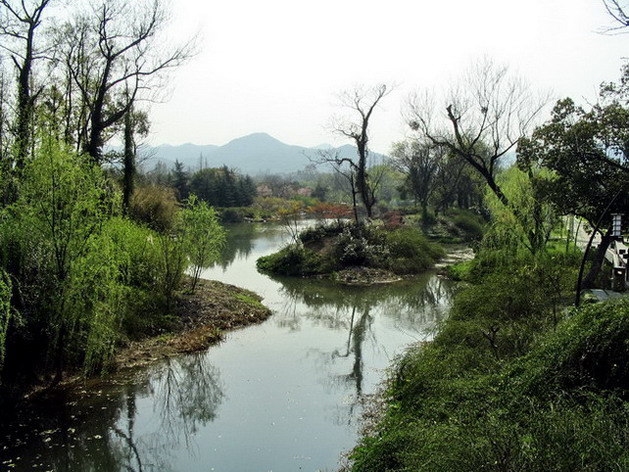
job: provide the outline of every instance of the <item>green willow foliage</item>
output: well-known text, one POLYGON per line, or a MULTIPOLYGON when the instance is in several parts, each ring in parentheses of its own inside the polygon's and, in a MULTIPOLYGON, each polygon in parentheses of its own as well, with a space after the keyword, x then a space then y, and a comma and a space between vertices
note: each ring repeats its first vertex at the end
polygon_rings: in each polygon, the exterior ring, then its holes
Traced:
POLYGON ((44 326, 40 328, 51 333, 53 357, 66 361, 83 362, 87 370, 92 370, 105 361, 114 341, 116 319, 120 314, 121 287, 117 275, 117 251, 102 232, 103 226, 118 206, 117 196, 109 189, 101 169, 91 164, 83 157, 70 152, 50 138, 43 143, 25 169, 17 202, 9 209, 12 219, 9 224, 15 231, 22 256, 20 277, 31 290, 46 290, 47 295, 42 294, 34 300, 38 319, 33 321, 44 326))
POLYGON ((496 179, 510 203, 509 208, 500 202, 493 192, 487 189, 485 197, 485 202, 491 214, 491 224, 483 243, 487 249, 511 251, 509 256, 514 256, 520 249, 524 249, 534 255, 544 250, 552 229, 557 221, 557 216, 550 204, 546 202, 537 194, 534 184, 535 179, 542 177, 549 178, 550 172, 542 169, 529 169, 525 172, 514 166, 501 173, 496 179))
POLYGON ((6 338, 11 314, 11 307, 10 303, 12 290, 12 285, 7 273, 0 268, 0 373, 4 362, 6 338))
MULTIPOLYGON (((141 226, 120 215, 120 197, 99 167, 92 164, 90 159, 72 152, 53 139, 45 139, 25 168, 19 185, 19 197, 15 203, 0 210, 0 271, 6 270, 14 281, 14 295, 19 294, 22 326, 12 331, 6 306, 12 295, 7 277, 0 278, 0 346, 4 346, 5 336, 16 336, 17 344, 25 344, 30 338, 43 341, 34 348, 33 359, 47 355, 49 361, 36 363, 34 369, 46 370, 55 367, 58 373, 81 365, 87 374, 105 369, 119 341, 142 334, 158 332, 165 326, 188 263, 184 238, 174 235, 160 234, 147 227, 141 226)), ((205 229, 222 241, 223 233, 216 223, 205 229)), ((179 232, 186 234, 186 220, 179 232)), ((199 239, 200 223, 193 238, 199 239)), ((204 207, 207 214, 212 213, 211 209, 204 207)))
POLYGON ((192 281, 191 291, 194 291, 200 277, 201 271, 217 260, 225 242, 225 233, 219 222, 216 212, 206 202, 200 201, 193 194, 187 201, 186 207, 181 212, 182 234, 183 243, 191 265, 192 281))

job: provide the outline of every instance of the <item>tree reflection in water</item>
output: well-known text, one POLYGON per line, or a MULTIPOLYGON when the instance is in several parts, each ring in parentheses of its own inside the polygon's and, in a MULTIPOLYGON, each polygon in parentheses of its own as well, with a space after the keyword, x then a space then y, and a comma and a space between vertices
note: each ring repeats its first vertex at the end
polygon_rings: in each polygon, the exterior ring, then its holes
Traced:
POLYGON ((251 252, 253 248, 253 243, 257 225, 245 223, 246 224, 236 224, 224 225, 227 232, 226 243, 223 248, 219 264, 224 270, 231 265, 236 258, 246 258, 251 252))
POLYGON ((172 470, 170 452, 179 449, 182 442, 191 455, 195 453, 194 433, 201 427, 214 419, 218 407, 224 398, 220 372, 199 353, 165 361, 149 370, 147 375, 115 378, 97 390, 60 394, 58 398, 48 398, 42 406, 29 405, 28 411, 15 412, 19 420, 15 425, 5 424, 0 439, 0 443, 13 446, 0 452, 0 462, 17 463, 17 470, 94 471, 132 471, 139 472, 172 470), (138 414, 139 404, 153 403, 155 416, 138 414))
POLYGON ((344 345, 329 352, 317 351, 320 361, 328 366, 321 371, 334 372, 329 364, 342 364, 345 359, 352 358, 351 370, 345 374, 332 373, 322 381, 333 388, 342 389, 351 388, 351 393, 344 405, 335 412, 335 422, 348 424, 358 417, 355 410, 363 402, 364 380, 364 352, 369 348, 376 353, 384 349, 384 342, 379 342, 374 321, 379 316, 397 330, 407 334, 410 342, 425 340, 432 335, 437 324, 445 315, 454 290, 454 283, 428 272, 422 276, 392 284, 375 285, 366 287, 345 286, 322 280, 274 277, 281 285, 285 303, 274 319, 278 326, 298 331, 306 319, 315 325, 338 331, 347 331, 347 337, 344 345))

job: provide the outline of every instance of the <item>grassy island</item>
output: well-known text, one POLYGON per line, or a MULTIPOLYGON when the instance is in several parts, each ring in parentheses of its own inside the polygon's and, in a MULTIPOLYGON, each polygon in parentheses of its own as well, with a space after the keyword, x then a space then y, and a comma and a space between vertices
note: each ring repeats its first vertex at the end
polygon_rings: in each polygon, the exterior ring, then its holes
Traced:
POLYGON ((278 275, 299 276, 328 276, 333 279, 353 283, 395 280, 397 276, 421 273, 431 267, 444 253, 441 247, 428 241, 419 229, 408 227, 389 228, 382 226, 338 222, 330 225, 320 225, 305 230, 296 235, 293 242, 278 252, 258 259, 257 266, 262 271, 278 275))

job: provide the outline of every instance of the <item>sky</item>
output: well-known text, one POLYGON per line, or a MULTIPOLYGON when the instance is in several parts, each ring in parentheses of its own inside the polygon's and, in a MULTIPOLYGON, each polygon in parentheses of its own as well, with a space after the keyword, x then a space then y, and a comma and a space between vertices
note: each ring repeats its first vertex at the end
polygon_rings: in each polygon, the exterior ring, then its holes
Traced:
POLYGON ((314 1, 286 0, 170 0, 170 23, 165 33, 172 44, 198 35, 199 53, 172 74, 164 102, 151 105, 152 133, 148 140, 152 145, 193 143, 223 145, 233 139, 255 132, 265 132, 288 144, 314 146, 326 143, 338 145, 348 142, 331 132, 330 118, 343 112, 338 103, 338 93, 360 85, 368 86, 384 83, 396 86, 375 111, 370 128, 372 150, 385 153, 406 134, 401 112, 411 92, 426 89, 437 92, 457 80, 474 61, 487 57, 527 79, 533 90, 550 93, 553 98, 571 97, 580 102, 593 102, 600 82, 618 80, 623 59, 629 57, 629 34, 601 34, 602 29, 613 24, 601 0, 387 0, 320 0, 314 1))

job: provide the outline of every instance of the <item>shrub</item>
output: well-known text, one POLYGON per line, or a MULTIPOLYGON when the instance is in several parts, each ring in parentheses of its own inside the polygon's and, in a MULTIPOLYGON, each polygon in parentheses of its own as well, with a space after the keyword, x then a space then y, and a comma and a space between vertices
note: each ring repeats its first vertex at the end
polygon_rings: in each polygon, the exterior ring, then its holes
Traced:
POLYGON ((178 204, 174 189, 155 185, 137 187, 132 197, 131 204, 129 210, 129 216, 134 220, 145 224, 157 231, 164 233, 172 231, 177 222, 178 204))
POLYGON ((241 208, 225 208, 220 211, 219 216, 222 223, 240 223, 245 221, 244 213, 241 208))
POLYGON ((180 235, 191 265, 192 277, 191 292, 195 289, 203 269, 217 260, 225 241, 225 232, 219 223, 215 210, 205 202, 199 202, 193 194, 186 202, 186 206, 181 212, 181 222, 180 235))
POLYGON ((513 379, 517 389, 527 394, 545 397, 568 391, 578 391, 586 389, 592 391, 615 390, 627 401, 629 385, 629 300, 620 300, 593 304, 574 311, 571 317, 564 321, 556 331, 548 334, 530 354, 515 365, 508 377, 513 379))
POLYGON ((310 275, 327 273, 345 268, 359 266, 389 270, 401 274, 413 274, 426 271, 444 252, 437 246, 428 242, 424 236, 417 230, 406 228, 391 230, 380 227, 349 223, 337 222, 331 225, 320 225, 302 231, 298 236, 299 244, 294 244, 288 249, 262 259, 258 267, 266 271, 286 275, 310 275), (332 244, 322 243, 329 237, 332 244), (301 268, 307 272, 301 273, 301 268))
POLYGON ((388 389, 389 406, 383 420, 371 436, 364 438, 351 456, 353 471, 451 470, 464 471, 562 471, 625 470, 629 465, 629 404, 625 398, 629 352, 626 346, 629 304, 626 300, 593 305, 578 311, 536 342, 525 357, 505 363, 484 364, 485 355, 461 341, 460 332, 446 340, 441 334, 432 344, 411 350, 399 361, 388 389))
POLYGON ((419 230, 413 228, 403 227, 386 233, 387 243, 389 250, 389 259, 387 268, 397 273, 406 274, 414 274, 422 272, 428 269, 440 258, 444 256, 444 251, 438 246, 429 242, 419 230))
POLYGON ((459 209, 448 211, 448 213, 454 226, 463 232, 466 240, 480 240, 483 236, 485 222, 481 216, 467 210, 459 209))
POLYGON ((276 253, 259 258, 257 262, 258 269, 262 271, 280 275, 299 276, 306 276, 327 273, 335 269, 329 259, 325 258, 319 254, 300 245, 292 244, 276 253))
POLYGON ((11 305, 10 305, 12 293, 12 285, 8 275, 5 271, 0 268, 0 373, 2 370, 5 353, 5 346, 8 329, 11 316, 11 305))

